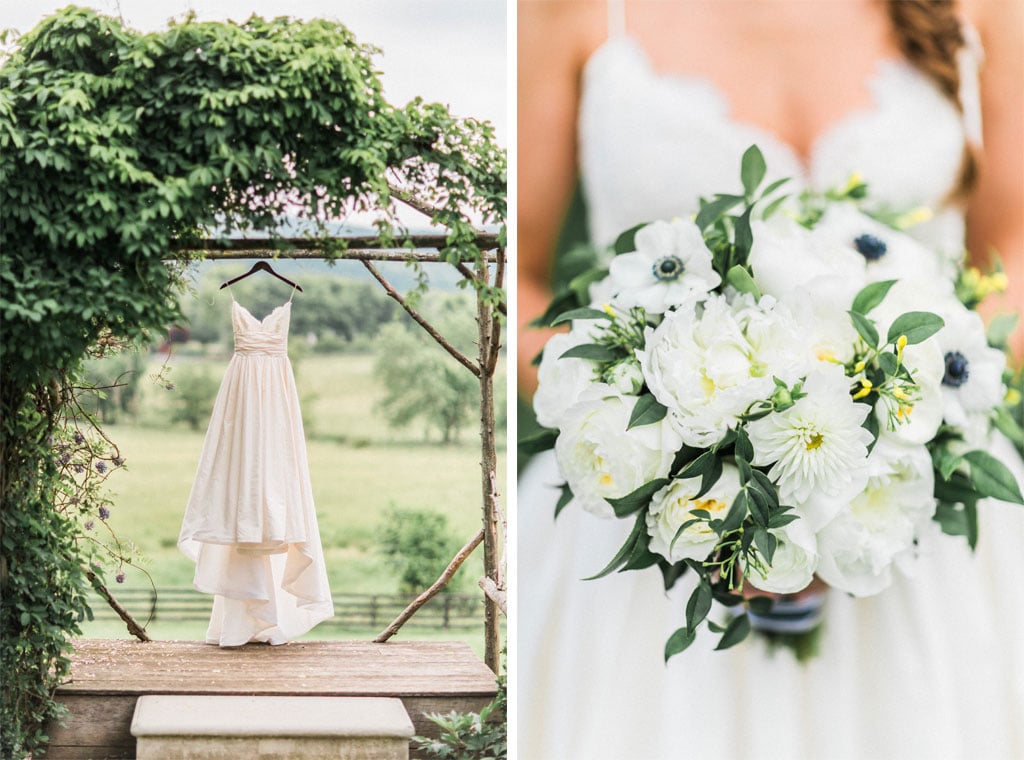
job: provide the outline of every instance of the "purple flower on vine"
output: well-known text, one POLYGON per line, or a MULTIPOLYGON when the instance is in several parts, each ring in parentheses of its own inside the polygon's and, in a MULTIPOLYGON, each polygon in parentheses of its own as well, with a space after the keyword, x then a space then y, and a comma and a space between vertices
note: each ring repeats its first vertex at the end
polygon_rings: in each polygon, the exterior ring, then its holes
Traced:
POLYGON ((70 463, 71 459, 71 453, 65 451, 56 459, 58 466, 64 466, 70 463))
POLYGON ((110 511, 105 507, 101 506, 98 510, 98 514, 101 520, 107 520, 110 515, 110 511))
POLYGON ((90 520, 90 521, 85 522, 84 527, 86 531, 92 531, 94 528, 94 522, 90 520))
POLYGON ((125 578, 125 574, 123 571, 116 574, 115 578, 116 582, 120 584, 124 582, 125 578))
POLYGON ((79 445, 83 444, 85 441, 85 439, 81 432, 75 431, 73 438, 75 443, 79 445))
POLYGON ((79 474, 83 473, 85 468, 80 464, 75 464, 73 467, 74 471, 79 474))
POLYGON ((95 468, 100 474, 104 474, 107 470, 107 466, 106 462, 102 461, 95 462, 95 468))
POLYGON ((112 460, 114 465, 117 467, 119 467, 123 465, 125 461, 123 457, 119 456, 117 456, 112 460))

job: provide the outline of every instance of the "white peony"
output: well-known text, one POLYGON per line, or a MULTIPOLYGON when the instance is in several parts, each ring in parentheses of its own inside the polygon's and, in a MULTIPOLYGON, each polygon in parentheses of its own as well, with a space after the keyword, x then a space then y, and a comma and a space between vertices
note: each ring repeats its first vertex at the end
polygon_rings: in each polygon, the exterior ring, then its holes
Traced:
POLYGON ((809 363, 821 362, 835 364, 845 364, 853 360, 858 337, 848 312, 856 292, 850 288, 849 281, 834 276, 821 276, 810 281, 805 285, 791 291, 788 299, 800 336, 800 344, 806 349, 809 363))
POLYGON ((561 427, 565 412, 580 400, 603 398, 616 392, 612 387, 596 380, 595 365, 593 361, 575 358, 560 358, 567 350, 578 345, 593 342, 586 330, 575 329, 571 332, 555 334, 546 344, 538 370, 539 385, 533 399, 533 406, 538 422, 545 427, 554 428, 561 427))
POLYGON ((631 359, 616 363, 608 372, 608 378, 611 385, 616 391, 624 395, 636 395, 644 385, 644 377, 638 361, 631 359))
POLYGON ((585 509, 600 516, 612 517, 614 513, 607 499, 625 496, 650 481, 667 476, 675 455, 682 442, 667 420, 627 429, 628 421, 638 398, 613 396, 604 399, 583 401, 568 409, 562 420, 561 431, 556 441, 555 452, 560 471, 570 487, 577 502, 585 509))
POLYGON ((779 541, 770 567, 760 569, 750 565, 744 566, 744 577, 754 587, 767 592, 784 594, 800 592, 811 583, 818 564, 817 543, 815 537, 803 520, 798 519, 779 529, 774 529, 770 531, 779 541))
POLYGON ((637 353, 648 386, 658 401, 670 410, 670 417, 687 444, 700 447, 711 445, 722 437, 754 401, 769 397, 775 388, 772 375, 794 380, 804 369, 798 334, 789 311, 767 296, 757 305, 749 295, 742 295, 731 304, 723 296, 711 296, 701 308, 689 305, 669 313, 656 329, 648 330, 645 349, 637 353))
POLYGON ((702 560, 713 550, 718 541, 718 535, 709 528, 707 522, 695 523, 680 532, 680 527, 693 518, 692 510, 705 510, 714 518, 724 518, 740 488, 738 471, 732 465, 724 465, 722 475, 710 490, 698 499, 695 495, 700 492, 701 478, 676 479, 654 494, 646 519, 647 529, 651 538, 649 549, 674 563, 687 559, 702 560))
POLYGON ((806 395, 785 411, 774 413, 748 424, 747 429, 754 448, 754 465, 771 466, 769 477, 778 484, 781 499, 785 503, 799 506, 813 494, 825 497, 839 496, 862 487, 866 476, 865 463, 872 436, 862 425, 870 409, 868 405, 855 402, 850 397, 850 382, 840 366, 821 365, 808 375, 803 387, 806 395))
POLYGON ((676 220, 672 222, 656 221, 640 229, 635 236, 636 251, 616 256, 610 263, 610 281, 614 288, 616 303, 626 307, 640 306, 650 313, 662 313, 673 307, 694 299, 700 299, 721 283, 721 277, 713 270, 711 253, 705 244, 700 231, 692 221, 676 220))
POLYGON ((864 491, 855 497, 841 513, 818 533, 820 560, 817 573, 832 586, 857 596, 874 595, 891 584, 891 564, 913 551, 915 537, 930 520, 935 510, 934 477, 931 458, 925 445, 906 446, 893 437, 882 434, 868 459, 870 476, 864 491))

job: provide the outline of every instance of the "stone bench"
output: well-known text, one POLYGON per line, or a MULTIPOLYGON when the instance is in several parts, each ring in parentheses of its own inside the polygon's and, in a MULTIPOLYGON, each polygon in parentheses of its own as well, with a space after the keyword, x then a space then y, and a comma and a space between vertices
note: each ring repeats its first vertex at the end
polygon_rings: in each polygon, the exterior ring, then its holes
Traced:
POLYGON ((236 760, 243 757, 258 760, 303 760, 307 758, 344 758, 348 760, 407 760, 414 727, 400 699, 375 697, 148 695, 138 698, 130 732, 137 738, 136 760, 236 760))

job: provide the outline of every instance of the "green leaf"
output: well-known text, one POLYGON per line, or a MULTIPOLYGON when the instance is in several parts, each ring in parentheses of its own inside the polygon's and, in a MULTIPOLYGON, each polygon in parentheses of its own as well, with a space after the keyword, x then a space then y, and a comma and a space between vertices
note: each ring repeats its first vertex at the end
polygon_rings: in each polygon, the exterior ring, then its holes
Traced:
POLYGON ((754 451, 748 435, 746 431, 742 426, 737 426, 736 431, 735 452, 736 456, 744 459, 748 462, 752 461, 754 455, 754 451))
POLYGON ((737 494, 725 518, 722 523, 720 534, 726 534, 739 528, 749 511, 749 496, 746 489, 742 489, 737 494))
POLYGON ((878 348, 879 334, 872 320, 857 312, 851 310, 848 313, 855 328, 862 339, 872 348, 878 348))
POLYGON ((886 341, 889 345, 894 343, 902 336, 906 336, 908 346, 918 344, 929 338, 941 329, 945 324, 941 317, 931 312, 925 312, 914 311, 902 314, 895 320, 889 330, 886 341))
POLYGON ((713 597, 710 583, 705 576, 691 594, 686 607, 686 621, 688 629, 696 631, 697 627, 706 617, 711 609, 713 597))
POLYGON ((949 481, 952 475, 963 460, 962 456, 953 452, 947 447, 939 447, 932 451, 933 464, 938 472, 943 481, 949 481))
POLYGON ((1001 406, 996 409, 993 421, 995 425, 1008 439, 1019 447, 1024 446, 1024 430, 1011 413, 1005 406, 1001 406))
POLYGON ((1006 313, 994 316, 991 320, 986 330, 986 335, 990 345, 1001 348, 1007 346, 1010 336, 1016 328, 1020 316, 1015 313, 1006 313))
POLYGON ((741 293, 748 293, 758 300, 762 297, 759 289, 748 270, 745 266, 735 265, 729 269, 726 275, 726 281, 741 293))
POLYGON ((659 478, 641 486, 625 496, 607 500, 612 507, 617 517, 625 517, 647 506, 650 502, 652 496, 669 482, 666 478, 659 478))
POLYGON ((617 238, 613 247, 616 255, 635 251, 635 236, 638 231, 649 224, 649 221, 644 223, 638 224, 622 233, 617 238))
POLYGON ((762 153, 756 145, 752 145, 744 152, 741 162, 741 180, 747 197, 752 198, 757 188, 763 180, 766 172, 766 164, 762 153))
POLYGON ((743 196, 727 195, 719 195, 712 201, 708 202, 702 206, 695 219, 696 226, 702 231, 713 224, 725 214, 744 200, 743 196))
POLYGON ((933 518, 937 522, 944 533, 955 536, 966 536, 968 532, 966 512, 962 509, 957 509, 955 505, 949 502, 939 501, 937 505, 933 518))
POLYGON ((712 469, 714 462, 717 458, 716 454, 710 451, 706 451, 683 468, 676 476, 679 480, 701 476, 712 469))
POLYGON ((673 656, 682 652, 686 649, 694 642, 696 636, 696 632, 684 627, 675 631, 669 638, 666 643, 664 653, 664 659, 666 663, 673 656))
POLYGON ((896 374, 898 366, 898 360, 896 354, 892 352, 884 352, 878 355, 879 368, 888 376, 891 377, 896 374))
POLYGON ((770 202, 761 213, 762 220, 769 220, 778 210, 781 206, 790 196, 787 194, 779 197, 770 202))
POLYGON ((627 430, 637 426, 656 423, 662 420, 667 414, 667 407, 663 406, 653 395, 645 394, 638 398, 632 412, 627 426, 627 430))
POLYGON ((974 450, 966 453, 963 457, 970 466, 971 478, 980 495, 991 497, 1004 501, 1019 504, 1024 504, 1024 498, 1021 493, 1020 488, 1011 471, 1000 461, 983 450, 974 450))
POLYGON ((554 327, 575 320, 589 320, 602 319, 611 320, 610 315, 601 310, 589 308, 578 308, 563 313, 557 316, 554 320, 550 322, 550 326, 554 327))
POLYGON ((565 483, 562 487, 560 495, 555 507, 555 518, 557 518, 562 510, 571 502, 574 497, 574 495, 569 485, 565 483))
POLYGON ((582 344, 571 348, 562 353, 559 358, 574 358, 585 359, 600 362, 612 361, 617 358, 616 352, 605 346, 598 344, 582 344))
POLYGON ((796 513, 780 513, 776 512, 771 515, 767 527, 771 529, 775 529, 783 527, 796 520, 800 518, 796 513))
POLYGON ((896 282, 896 280, 887 280, 869 284, 859 291, 855 298, 851 307, 851 311, 866 315, 881 303, 891 288, 896 282))
POLYGON ((554 429, 542 428, 521 438, 518 443, 518 451, 525 455, 531 455, 554 448, 553 447, 560 431, 554 429))
POLYGON ((750 221, 752 207, 747 207, 743 213, 736 219, 735 226, 735 236, 734 243, 737 256, 737 264, 746 265, 753 242, 753 238, 750 221))
MULTIPOLYGON (((772 182, 762 191, 760 195, 762 199, 766 198, 782 186, 790 181, 790 178, 786 177, 772 182)), ((781 196, 784 198, 789 196, 781 196)))
POLYGON ((608 564, 600 571, 594 575, 586 578, 583 580, 595 580, 603 577, 609 574, 627 562, 635 549, 636 543, 642 533, 646 533, 646 520, 644 514, 639 514, 631 531, 620 549, 608 564))
POLYGON ((695 498, 700 498, 706 494, 715 484, 721 476, 723 471, 723 463, 721 459, 716 456, 712 462, 710 469, 705 471, 702 477, 701 487, 695 498))
POLYGON ((718 650, 725 650, 739 643, 745 639, 751 630, 749 618, 745 613, 737 616, 729 623, 718 644, 715 649, 718 650))

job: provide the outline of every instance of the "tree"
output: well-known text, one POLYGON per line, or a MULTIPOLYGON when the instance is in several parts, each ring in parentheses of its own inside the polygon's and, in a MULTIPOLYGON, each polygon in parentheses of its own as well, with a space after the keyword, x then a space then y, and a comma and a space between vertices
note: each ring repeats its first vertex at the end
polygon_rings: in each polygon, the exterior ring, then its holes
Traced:
POLYGON ((171 422, 185 421, 193 431, 197 431, 209 420, 220 383, 207 368, 183 367, 174 372, 173 393, 173 404, 171 422))
MULTIPOLYGON (((436 430, 445 444, 455 441, 461 429, 470 419, 479 402, 479 388, 475 378, 423 334, 403 322, 386 325, 377 341, 377 356, 373 370, 385 393, 377 405, 392 427, 406 427, 419 419, 428 430, 436 430)), ((441 298, 432 293, 424 305, 424 311, 431 316, 431 321, 452 344, 464 352, 471 349, 476 332, 469 301, 460 293, 441 298)))
POLYGON ((413 595, 428 587, 440 576, 459 547, 459 543, 449 533, 446 515, 424 510, 400 509, 391 507, 385 513, 380 532, 380 545, 390 564, 399 574, 399 593, 413 595))

